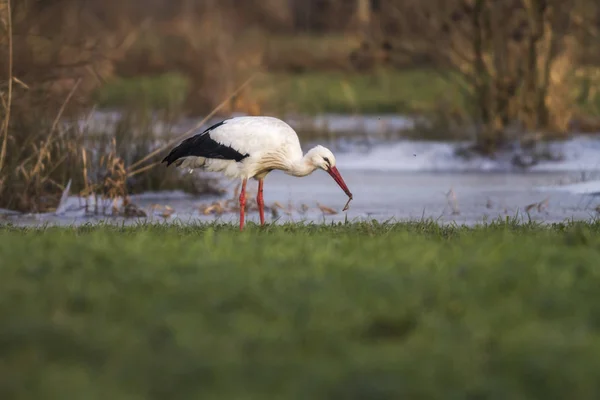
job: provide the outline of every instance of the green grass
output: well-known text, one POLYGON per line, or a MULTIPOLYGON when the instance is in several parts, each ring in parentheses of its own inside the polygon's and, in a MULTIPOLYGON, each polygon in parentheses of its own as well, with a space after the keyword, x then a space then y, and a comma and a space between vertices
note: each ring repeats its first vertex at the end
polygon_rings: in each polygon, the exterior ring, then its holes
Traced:
POLYGON ((285 225, 262 230, 251 224, 242 234, 233 226, 206 225, 187 227, 167 226, 54 228, 35 230, 0 227, 0 398, 7 399, 445 399, 596 399, 600 391, 600 223, 545 226, 499 223, 472 230, 423 222, 412 224, 285 225))
POLYGON ((99 107, 110 108, 119 108, 135 106, 150 109, 177 110, 182 107, 189 91, 189 80, 184 76, 177 73, 169 73, 155 76, 143 76, 131 78, 116 78, 106 83, 95 95, 95 100, 99 107))
POLYGON ((319 71, 295 74, 285 73, 272 73, 258 79, 254 86, 258 96, 264 100, 266 108, 277 112, 292 111, 308 114, 329 113, 371 114, 384 113, 409 113, 433 111, 442 101, 452 105, 463 104, 463 100, 458 85, 452 83, 433 71, 424 69, 404 70, 392 70, 382 69, 368 73, 323 72, 319 71))
MULTIPOLYGON (((384 69, 363 74, 331 71, 314 71, 296 74, 288 73, 266 73, 258 76, 252 85, 251 95, 264 106, 264 112, 279 114, 294 112, 311 115, 322 113, 347 113, 351 114, 404 113, 435 111, 442 101, 455 106, 463 102, 458 86, 449 82, 433 71, 423 70, 388 70, 384 69)), ((178 74, 167 74, 153 77, 121 78, 109 82, 96 93, 96 101, 101 108, 119 108, 134 105, 142 105, 146 108, 157 109, 176 109, 182 106, 189 90, 189 84, 186 78, 178 74)))

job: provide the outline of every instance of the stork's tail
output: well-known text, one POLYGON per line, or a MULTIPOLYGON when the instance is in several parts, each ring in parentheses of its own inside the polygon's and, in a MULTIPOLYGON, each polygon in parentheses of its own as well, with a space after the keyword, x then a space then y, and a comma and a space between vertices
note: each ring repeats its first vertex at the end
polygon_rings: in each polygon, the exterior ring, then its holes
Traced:
POLYGON ((190 137, 182 142, 171 150, 167 156, 163 159, 161 163, 167 163, 167 167, 174 163, 177 166, 181 165, 181 164, 185 158, 195 154, 195 143, 196 137, 190 137))
POLYGON ((167 166, 168 167, 173 163, 177 161, 180 157, 178 154, 178 147, 175 147, 175 148, 171 150, 169 154, 160 162, 163 163, 167 163, 166 167, 167 166))

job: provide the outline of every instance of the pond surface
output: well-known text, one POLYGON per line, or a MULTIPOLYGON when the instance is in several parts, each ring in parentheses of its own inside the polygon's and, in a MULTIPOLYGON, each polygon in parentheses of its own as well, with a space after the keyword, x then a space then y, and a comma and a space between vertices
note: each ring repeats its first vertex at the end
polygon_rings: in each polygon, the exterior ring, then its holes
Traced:
MULTIPOLYGON (((275 171, 265 179, 265 203, 272 208, 266 213, 268 222, 303 221, 317 223, 348 220, 415 220, 432 217, 442 223, 474 224, 499 218, 516 217, 523 221, 561 222, 568 219, 589 220, 600 215, 596 210, 600 205, 600 137, 587 135, 545 145, 545 151, 557 155, 559 160, 540 162, 526 171, 513 167, 512 159, 520 150, 514 149, 493 159, 477 157, 467 159, 457 156, 456 150, 465 143, 450 143, 401 140, 385 143, 375 140, 365 145, 355 141, 348 142, 346 132, 360 130, 367 139, 382 137, 382 132, 400 130, 410 126, 410 120, 396 116, 346 117, 341 116, 326 116, 311 122, 315 125, 324 126, 335 134, 328 140, 337 154, 337 165, 354 196, 348 212, 340 212, 347 200, 344 193, 324 171, 317 171, 308 177, 296 178, 275 171)), ((179 193, 160 193, 132 196, 132 202, 147 213, 145 218, 124 218, 86 213, 80 199, 70 199, 70 206, 60 214, 13 215, 0 210, 0 222, 32 226, 47 224, 67 225, 99 222, 134 224, 141 221, 189 223, 218 220, 237 224, 238 216, 234 200, 228 203, 224 212, 218 215, 203 212, 209 204, 234 198, 234 189, 239 182, 223 183, 229 192, 223 197, 192 197, 179 193)), ((258 215, 251 203, 247 220, 258 221, 258 215)), ((249 198, 253 198, 257 183, 253 181, 248 184, 249 198)), ((307 122, 293 119, 289 123, 297 128, 307 122)))
MULTIPOLYGON (((560 222, 567 219, 590 220, 598 214, 595 209, 600 206, 600 182, 587 182, 588 192, 575 190, 578 186, 566 186, 562 183, 577 180, 580 174, 572 172, 503 173, 497 172, 462 172, 458 173, 343 170, 340 165, 340 171, 355 196, 347 212, 340 212, 347 200, 344 193, 324 171, 318 171, 306 178, 295 178, 276 171, 265 179, 264 197, 267 207, 278 203, 282 208, 273 207, 277 212, 266 212, 267 221, 288 221, 325 222, 349 220, 417 220, 423 218, 433 218, 442 223, 474 224, 499 218, 516 217, 523 221, 529 219, 547 222, 560 222), (320 209, 319 205, 334 209, 338 214, 330 214, 320 209), (527 215, 526 207, 539 202, 539 207, 531 206, 527 215)), ((213 214, 205 215, 201 210, 210 203, 232 197, 236 181, 228 185, 229 193, 222 198, 212 197, 199 198, 175 194, 169 196, 153 195, 132 196, 132 201, 149 215, 145 218, 125 218, 106 216, 84 216, 81 209, 68 211, 60 215, 48 214, 4 216, 4 221, 27 226, 46 224, 75 225, 100 221, 131 224, 142 221, 190 223, 215 220, 237 223, 238 215, 234 209, 219 216, 213 214), (165 213, 165 206, 172 208, 165 213)), ((258 214, 251 206, 246 220, 258 222, 258 214)), ((248 184, 249 197, 254 197, 257 184, 253 181, 248 184)))

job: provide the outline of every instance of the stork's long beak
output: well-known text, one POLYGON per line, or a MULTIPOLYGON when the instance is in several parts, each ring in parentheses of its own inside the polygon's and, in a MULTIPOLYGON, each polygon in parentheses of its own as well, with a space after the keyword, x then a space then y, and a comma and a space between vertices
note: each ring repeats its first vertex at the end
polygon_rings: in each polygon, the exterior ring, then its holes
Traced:
POLYGON ((326 171, 331 175, 331 176, 347 195, 351 200, 353 196, 352 194, 349 190, 342 177, 338 170, 335 166, 331 167, 326 171))

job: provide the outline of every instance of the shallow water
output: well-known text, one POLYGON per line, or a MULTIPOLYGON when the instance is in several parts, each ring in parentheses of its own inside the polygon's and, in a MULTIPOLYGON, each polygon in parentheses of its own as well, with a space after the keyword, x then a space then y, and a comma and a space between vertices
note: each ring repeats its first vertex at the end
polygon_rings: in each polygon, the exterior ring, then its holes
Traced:
MULTIPOLYGON (((412 220, 424 218, 433 218, 443 223, 474 224, 499 218, 516 217, 523 221, 532 220, 548 222, 559 222, 569 219, 588 220, 596 216, 595 208, 600 206, 600 196, 573 193, 563 183, 578 179, 578 174, 571 172, 502 173, 494 172, 444 173, 436 172, 360 171, 350 169, 346 171, 340 168, 344 178, 355 196, 348 212, 341 212, 346 196, 326 173, 319 171, 308 177, 295 178, 276 171, 265 179, 265 202, 268 206, 277 201, 286 208, 291 202, 294 211, 289 215, 280 209, 276 217, 267 211, 267 221, 290 221, 325 222, 349 220, 412 220), (326 215, 317 207, 317 203, 333 208, 340 213, 333 215, 326 215), (527 215, 525 210, 528 205, 542 202, 540 209, 533 207, 527 215), (308 205, 308 210, 301 212, 302 204, 308 205)), ((187 223, 218 220, 237 224, 238 214, 233 212, 219 216, 203 215, 199 210, 199 205, 220 199, 213 197, 198 198, 175 194, 165 198, 158 195, 133 196, 133 202, 148 212, 148 218, 124 218, 106 216, 84 217, 81 211, 72 211, 60 216, 51 214, 11 216, 4 216, 3 221, 27 226, 48 224, 69 225, 103 221, 111 223, 130 224, 142 221, 187 223), (160 217, 161 211, 152 212, 151 207, 156 204, 170 206, 175 211, 167 218, 160 217)), ((259 218, 257 212, 249 211, 247 220, 256 222, 259 218)), ((249 196, 254 196, 256 183, 251 181, 248 186, 249 196)), ((229 187, 233 193, 234 182, 229 187)), ((600 183, 596 192, 600 195, 600 183)))
MULTIPOLYGON (((397 116, 350 117, 346 116, 325 116, 307 122, 329 129, 337 135, 337 150, 344 149, 337 156, 338 167, 355 197, 347 212, 341 212, 347 197, 326 173, 319 171, 305 178, 295 178, 275 171, 265 179, 265 204, 270 207, 277 202, 290 212, 280 209, 265 213, 269 222, 301 221, 322 222, 375 219, 379 221, 433 218, 443 223, 474 224, 505 217, 548 222, 560 222, 568 219, 589 220, 599 215, 595 208, 600 207, 600 137, 587 135, 548 144, 548 150, 562 157, 561 161, 539 163, 525 172, 512 166, 512 158, 519 150, 501 155, 495 160, 478 157, 467 160, 456 155, 457 147, 465 144, 402 140, 370 147, 347 141, 345 132, 361 130, 366 138, 378 138, 382 132, 401 130, 410 126, 410 120, 397 116), (335 209, 336 215, 324 214, 317 203, 335 209), (527 207, 536 203, 543 203, 538 207, 527 207)), ((124 219, 119 217, 87 215, 74 199, 75 208, 60 214, 16 215, 0 211, 0 224, 35 225, 53 224, 66 225, 99 222, 134 224, 141 221, 190 223, 215 220, 237 223, 238 215, 234 211, 220 216, 202 214, 201 205, 224 199, 213 197, 196 198, 177 193, 168 195, 160 194, 132 196, 132 202, 145 210, 149 217, 124 219), (155 205, 170 206, 173 211, 167 218, 155 205)), ((96 117, 101 125, 119 115, 106 113, 96 117)), ((250 209, 247 219, 257 222, 258 213, 250 209)), ((229 192, 224 198, 231 197, 237 181, 227 185, 229 192)), ((290 123, 297 128, 307 121, 290 119, 290 123)), ((254 196, 257 184, 251 181, 249 196, 254 196)), ((196 121, 186 121, 190 128, 196 121)))

